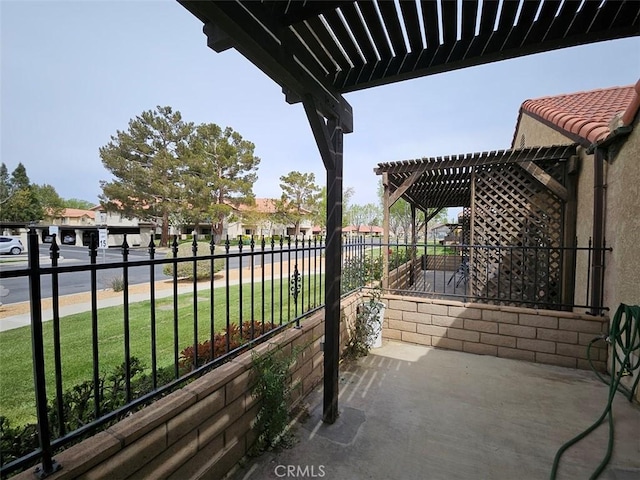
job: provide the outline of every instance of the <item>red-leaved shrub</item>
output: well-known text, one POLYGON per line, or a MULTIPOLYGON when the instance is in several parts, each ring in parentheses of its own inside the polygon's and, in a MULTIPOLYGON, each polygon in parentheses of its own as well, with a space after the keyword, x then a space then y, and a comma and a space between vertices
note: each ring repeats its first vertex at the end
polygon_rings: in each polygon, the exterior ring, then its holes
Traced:
MULTIPOLYGON (((239 327, 236 323, 230 325, 228 332, 224 332, 216 333, 213 338, 213 359, 217 358, 225 354, 275 328, 277 325, 270 322, 253 322, 253 331, 251 321, 245 321, 242 325, 242 336, 239 327)), ((208 339, 197 344, 197 367, 201 366, 212 360, 211 351, 211 340, 208 339)), ((191 371, 194 367, 194 345, 190 345, 180 352, 180 366, 183 371, 191 371)))

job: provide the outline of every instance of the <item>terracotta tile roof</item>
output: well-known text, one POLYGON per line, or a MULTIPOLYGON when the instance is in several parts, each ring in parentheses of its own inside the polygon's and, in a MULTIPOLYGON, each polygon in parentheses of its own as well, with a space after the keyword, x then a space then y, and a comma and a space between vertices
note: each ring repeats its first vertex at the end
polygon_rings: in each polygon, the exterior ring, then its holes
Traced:
POLYGON ((87 215, 88 218, 95 219, 95 211, 91 210, 87 210, 71 208, 64 208, 59 216, 59 217, 72 218, 80 218, 87 215))
POLYGON ((276 213, 276 206, 275 199, 265 198, 255 198, 255 208, 258 212, 265 213, 276 213))
POLYGON ((603 140, 611 133, 611 127, 615 128, 632 123, 640 106, 640 79, 636 84, 622 87, 614 87, 527 100, 522 104, 521 111, 543 120, 555 127, 572 138, 577 136, 590 144, 603 140))
MULTIPOLYGON (((255 211, 260 213, 273 214, 277 212, 277 199, 269 198, 254 198, 254 205, 240 204, 235 204, 229 201, 225 202, 228 205, 240 212, 255 211)), ((304 208, 304 207, 300 209, 304 213, 311 213, 311 211, 304 208)))
POLYGON ((241 204, 235 204, 227 200, 225 203, 235 209, 241 212, 248 211, 255 211, 261 213, 276 213, 276 200, 269 198, 254 198, 255 202, 253 205, 241 204))
POLYGON ((366 225, 355 226, 350 224, 349 226, 343 227, 342 230, 343 233, 349 233, 376 234, 380 234, 384 232, 383 228, 378 226, 366 225))

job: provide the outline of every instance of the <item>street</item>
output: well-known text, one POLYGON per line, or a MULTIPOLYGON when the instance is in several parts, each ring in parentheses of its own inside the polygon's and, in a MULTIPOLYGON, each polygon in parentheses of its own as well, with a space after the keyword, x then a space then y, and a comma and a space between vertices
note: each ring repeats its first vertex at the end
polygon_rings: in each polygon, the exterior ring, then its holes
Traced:
MULTIPOLYGON (((0 303, 5 304, 29 301, 29 288, 27 276, 14 278, 4 278, 0 280, 0 303)), ((59 295, 65 295, 90 291, 90 271, 60 273, 58 284, 59 295)), ((90 260, 87 247, 61 245, 59 266, 89 264, 90 260)), ((23 253, 17 256, 3 255, 0 259, 0 270, 5 271, 23 269, 27 268, 27 255, 23 253)), ((114 278, 122 277, 122 267, 97 271, 97 286, 99 290, 110 288, 114 278)), ((128 268, 129 285, 149 282, 150 274, 150 266, 140 266, 128 268)), ((117 248, 98 251, 97 264, 103 264, 122 262, 121 250, 117 248)), ((149 254, 146 248, 130 249, 129 256, 129 261, 149 260, 149 254)), ((43 298, 52 296, 52 284, 51 275, 42 275, 41 280, 41 289, 43 298)), ((49 254, 50 244, 40 244, 39 248, 41 266, 48 268, 51 264, 49 254)), ((257 247, 254 257, 254 265, 258 266, 264 257, 265 264, 271 263, 272 257, 270 249, 265 249, 263 256, 257 247)), ((171 278, 163 273, 163 265, 154 265, 155 281, 171 278)), ((229 269, 236 269, 239 265, 239 257, 235 256, 229 259, 229 269)), ((161 259, 167 257, 168 249, 158 249, 154 258, 161 259)), ((251 263, 251 256, 247 256, 242 259, 243 268, 249 267, 251 263)), ((280 262, 279 246, 275 248, 273 261, 280 262)), ((303 257, 308 258, 309 252, 298 252, 298 260, 301 261, 303 257)), ((289 261, 289 252, 282 252, 282 261, 289 261)), ((295 260, 296 256, 295 252, 290 252, 291 261, 295 260)), ((249 247, 245 246, 242 253, 249 253, 249 247)), ((223 249, 217 248, 215 253, 224 253, 223 249)), ((238 250, 234 248, 229 254, 237 254, 238 250)))

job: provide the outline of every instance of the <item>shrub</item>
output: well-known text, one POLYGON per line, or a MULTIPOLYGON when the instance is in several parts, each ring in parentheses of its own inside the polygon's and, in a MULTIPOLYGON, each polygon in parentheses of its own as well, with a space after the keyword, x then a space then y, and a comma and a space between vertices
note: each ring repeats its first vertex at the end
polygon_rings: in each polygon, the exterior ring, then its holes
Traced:
POLYGON ((409 261, 410 257, 410 251, 406 248, 399 248, 395 247, 389 249, 389 269, 392 270, 399 267, 409 261))
POLYGON ((4 465, 38 448, 37 426, 33 424, 15 427, 11 426, 9 419, 0 415, 0 464, 4 465))
POLYGON ((110 279, 109 283, 111 287, 114 292, 120 292, 124 290, 124 280, 122 276, 117 276, 110 279))
MULTIPOLYGON (((94 381, 90 380, 74 386, 63 392, 63 405, 64 427, 65 431, 71 431, 94 420, 95 416, 94 396, 94 381)), ((125 385, 126 374, 124 362, 111 372, 100 377, 98 389, 100 410, 103 414, 113 411, 126 404, 125 385)), ((58 437, 61 433, 60 421, 54 399, 48 407, 50 427, 53 435, 58 437)), ((133 379, 144 370, 143 364, 135 357, 131 357, 130 362, 131 388, 133 393, 135 387, 133 379)))
MULTIPOLYGON (((211 259, 197 261, 196 272, 196 277, 198 280, 211 278, 212 275, 222 270, 225 265, 224 259, 215 259, 213 265, 213 273, 211 270, 211 259)), ((177 277, 193 280, 193 263, 188 261, 177 263, 177 277)), ((177 258, 193 258, 192 243, 184 243, 178 246, 177 258)), ((210 247, 208 243, 204 242, 197 242, 197 257, 210 256, 210 247)), ((163 273, 168 276, 173 276, 173 264, 166 264, 163 268, 163 273)), ((173 252, 167 252, 166 258, 173 258, 173 252)))
MULTIPOLYGON (((276 327, 274 323, 265 322, 264 326, 260 323, 254 322, 253 327, 253 335, 251 335, 251 321, 244 321, 242 328, 242 338, 240 335, 240 327, 236 324, 231 324, 229 330, 229 347, 227 350, 227 332, 218 333, 214 335, 213 344, 213 358, 217 358, 233 350, 252 338, 256 338, 276 327)), ((180 352, 180 366, 185 372, 194 369, 194 346, 190 345, 180 352)), ((202 366, 211 360, 211 340, 205 340, 197 345, 198 367, 202 366)))
POLYGON ((305 347, 299 346, 292 349, 291 354, 285 355, 280 347, 261 355, 252 354, 252 371, 255 377, 255 381, 250 392, 260 400, 260 406, 253 429, 257 435, 257 439, 250 452, 251 455, 258 455, 264 451, 279 447, 288 447, 292 446, 293 435, 288 430, 290 419, 291 392, 301 384, 292 385, 290 368, 295 362, 299 354, 305 347))
MULTIPOLYGON (((95 419, 94 390, 94 381, 87 381, 69 388, 63 392, 63 402, 64 432, 72 432, 95 419)), ((31 424, 16 426, 12 426, 9 419, 0 415, 0 463, 4 465, 29 453, 38 448, 37 424, 31 424)), ((108 374, 103 374, 99 379, 99 406, 102 414, 108 413, 124 406, 126 402, 125 385, 126 374, 124 362, 108 374)), ((153 390, 152 374, 143 373, 144 365, 135 357, 131 357, 130 362, 131 384, 131 398, 137 398, 153 390)), ((52 437, 60 437, 62 432, 60 419, 58 414, 56 399, 52 398, 47 406, 50 429, 52 437)), ((173 367, 157 369, 157 386, 163 386, 174 379, 173 367)), ((74 443, 81 441, 90 434, 86 434, 75 438, 74 443)), ((117 417, 107 424, 104 428, 118 421, 117 417)))
POLYGON ((378 256, 374 257, 366 256, 362 257, 358 256, 353 256, 345 260, 342 268, 341 285, 342 293, 346 293, 366 285, 373 281, 379 281, 382 277, 382 257, 378 256))
POLYGON ((347 338, 347 342, 343 354, 343 358, 350 359, 355 359, 367 355, 372 346, 372 342, 376 335, 381 330, 383 319, 381 315, 381 290, 378 286, 369 291, 370 299, 357 307, 355 322, 351 325, 347 324, 349 331, 347 338))

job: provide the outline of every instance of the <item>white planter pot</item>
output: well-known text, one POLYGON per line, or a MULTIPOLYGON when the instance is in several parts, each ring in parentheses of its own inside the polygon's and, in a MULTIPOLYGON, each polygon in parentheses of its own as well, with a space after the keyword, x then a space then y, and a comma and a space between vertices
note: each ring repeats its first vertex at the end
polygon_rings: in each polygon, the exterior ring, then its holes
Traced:
POLYGON ((364 310, 367 315, 367 320, 372 327, 367 339, 367 345, 371 348, 380 348, 382 345, 382 327, 386 305, 379 302, 374 305, 366 302, 363 306, 364 310))

